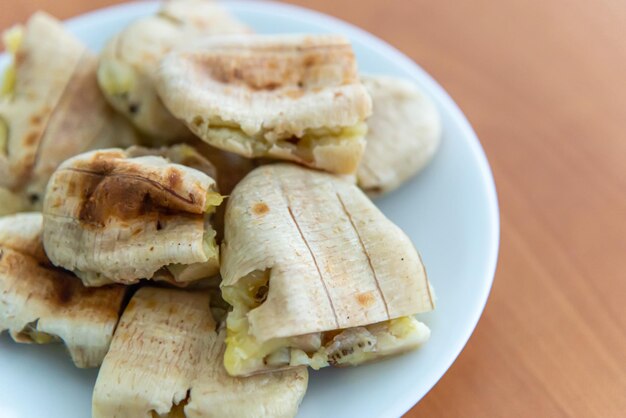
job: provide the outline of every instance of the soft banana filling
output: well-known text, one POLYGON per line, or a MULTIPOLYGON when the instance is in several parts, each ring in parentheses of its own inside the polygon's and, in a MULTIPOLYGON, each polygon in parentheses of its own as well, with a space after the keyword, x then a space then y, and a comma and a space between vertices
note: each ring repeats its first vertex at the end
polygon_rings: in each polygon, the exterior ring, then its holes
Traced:
POLYGON ((248 313, 262 304, 267 296, 269 273, 256 271, 240 280, 236 286, 223 287, 223 298, 234 307, 227 317, 227 333, 224 363, 227 372, 232 375, 247 375, 266 370, 306 365, 316 370, 329 365, 338 366, 358 365, 378 358, 398 354, 416 348, 429 338, 430 332, 427 326, 411 316, 407 316, 365 326, 328 331, 285 338, 277 338, 260 343, 249 332, 248 313))
POLYGON ((30 341, 37 344, 47 344, 61 341, 59 337, 40 331, 36 329, 36 321, 35 323, 29 324, 19 333, 20 337, 30 341))
POLYGON ((5 71, 1 86, 0 87, 0 97, 13 95, 16 81, 16 54, 22 42, 23 36, 23 30, 21 26, 14 26, 3 33, 2 39, 7 51, 11 56, 12 60, 11 62, 5 71))
POLYGON ((132 90, 136 81, 136 77, 135 70, 129 65, 123 62, 112 59, 107 60, 103 60, 98 67, 97 76, 98 82, 103 91, 108 95, 113 96, 118 96, 126 94, 132 90))
MULTIPOLYGON (((226 143, 234 140, 241 144, 255 157, 266 156, 274 148, 289 150, 306 162, 315 162, 314 149, 321 146, 338 145, 348 145, 363 138, 367 132, 367 124, 363 122, 348 127, 320 128, 306 129, 300 133, 294 134, 278 133, 272 129, 251 135, 247 134, 243 129, 235 124, 228 124, 221 121, 216 123, 209 123, 205 134, 210 143, 226 143)), ((205 119, 198 117, 192 122, 197 128, 202 127, 205 119)))

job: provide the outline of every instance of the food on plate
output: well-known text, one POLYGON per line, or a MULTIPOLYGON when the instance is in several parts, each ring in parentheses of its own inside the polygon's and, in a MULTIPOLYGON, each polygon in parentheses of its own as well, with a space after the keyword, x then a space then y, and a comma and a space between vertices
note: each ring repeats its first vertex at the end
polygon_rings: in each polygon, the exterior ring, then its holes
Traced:
POLYGON ((70 273, 53 267, 46 258, 41 241, 42 217, 40 213, 25 213, 0 218, 0 331, 8 330, 12 338, 17 342, 43 344, 63 341, 77 367, 96 367, 100 365, 109 346, 126 291, 125 287, 115 285, 94 289, 84 287, 79 279, 70 273))
POLYGON ((44 190, 49 177, 61 162, 74 155, 91 149, 123 145, 130 145, 136 141, 135 133, 131 126, 109 107, 99 91, 96 80, 97 58, 79 41, 65 30, 61 24, 49 15, 39 12, 31 17, 24 28, 15 27, 5 33, 5 45, 14 58, 5 74, 0 99, 0 186, 22 198, 28 208, 40 208, 44 190))
POLYGON ((227 347, 223 364, 231 375, 245 375, 308 364, 315 369, 329 365, 353 365, 416 348, 428 339, 430 330, 411 315, 434 309, 433 297, 423 264, 411 241, 399 228, 386 218, 356 186, 331 175, 288 164, 273 164, 254 169, 233 191, 227 203, 221 265, 223 298, 234 307, 227 317, 227 347))
POLYGON ((435 154, 441 139, 441 123, 436 106, 414 83, 394 77, 375 75, 362 75, 361 80, 371 96, 373 104, 373 112, 367 123, 366 148, 357 173, 358 184, 368 194, 375 195, 391 191, 425 167, 435 154))
POLYGON ((154 15, 142 18, 132 23, 111 39, 103 50, 98 71, 98 79, 100 86, 110 103, 130 120, 143 132, 153 137, 163 140, 171 140, 190 135, 189 131, 164 108, 154 89, 154 75, 160 59, 168 52, 179 45, 185 45, 190 41, 203 36, 248 32, 249 28, 232 16, 213 0, 172 0, 162 3, 160 10, 154 15))
POLYGON ((0 216, 3 216, 25 211, 29 209, 31 205, 25 196, 19 193, 15 193, 8 189, 0 186, 0 216))
POLYGON ((161 62, 157 83, 159 94, 167 108, 203 140, 216 147, 251 158, 265 157, 292 161, 311 167, 342 174, 350 174, 356 171, 365 145, 366 119, 371 114, 371 100, 358 75, 356 59, 349 40, 339 35, 237 35, 235 36, 206 38, 188 47, 174 51, 161 62))
POLYGON ((307 369, 302 368, 247 378, 230 377, 223 368, 224 330, 215 331, 217 326, 211 315, 209 293, 144 287, 137 291, 123 314, 98 376, 93 396, 92 418, 127 417, 214 418, 269 418, 294 417, 306 390, 308 381, 307 369))
POLYGON ((204 173, 196 169, 173 163, 161 156, 147 155, 131 157, 136 150, 107 149, 82 154, 65 161, 52 176, 48 185, 44 203, 44 246, 52 263, 75 273, 87 286, 98 286, 112 282, 131 284, 143 279, 150 279, 158 272, 158 278, 169 277, 172 283, 181 285, 217 274, 219 266, 219 250, 215 242, 215 232, 210 223, 210 216, 224 199, 217 191, 215 181, 204 173))

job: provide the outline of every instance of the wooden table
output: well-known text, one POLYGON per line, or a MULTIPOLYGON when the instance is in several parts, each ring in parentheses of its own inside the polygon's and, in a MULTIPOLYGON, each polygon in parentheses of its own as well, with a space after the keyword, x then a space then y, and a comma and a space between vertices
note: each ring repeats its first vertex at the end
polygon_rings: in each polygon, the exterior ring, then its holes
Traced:
MULTIPOLYGON (((299 4, 345 19, 385 39, 412 57, 442 84, 462 108, 479 135, 495 174, 502 214, 501 253, 493 291, 480 324, 463 353, 434 389, 406 415, 410 417, 626 417, 626 2, 622 0, 507 0, 503 1, 459 0, 430 1, 396 0, 294 0, 299 4)), ((113 0, 2 0, 0 28, 21 20, 40 7, 62 19, 117 2, 113 0)))

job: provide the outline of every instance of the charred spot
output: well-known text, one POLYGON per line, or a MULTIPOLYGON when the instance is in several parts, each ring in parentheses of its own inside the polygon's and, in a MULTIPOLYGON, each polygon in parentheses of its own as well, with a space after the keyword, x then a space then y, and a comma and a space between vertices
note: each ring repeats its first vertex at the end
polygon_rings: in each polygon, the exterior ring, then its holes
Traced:
POLYGON ((34 205, 39 202, 40 198, 38 194, 34 193, 30 193, 27 197, 28 200, 31 205, 34 205))
MULTIPOLYGON (((72 281, 70 277, 64 276, 61 272, 57 272, 57 279, 53 281, 54 285, 55 296, 56 296, 55 300, 61 305, 65 305, 69 303, 72 299, 74 294, 74 287, 72 281)), ((90 289, 89 287, 84 290, 90 289)))
POLYGON ((138 103, 130 103, 128 106, 128 110, 130 114, 134 115, 138 113, 140 107, 138 103))
POLYGON ((36 130, 32 131, 30 131, 27 135, 24 140, 24 145, 27 146, 31 146, 35 145, 38 141, 40 137, 40 132, 36 130))
POLYGON ((269 206, 266 203, 262 202, 257 202, 252 208, 253 213, 257 215, 263 215, 269 212, 270 210, 269 206))
POLYGON ((160 220, 157 220, 156 225, 156 230, 159 231, 163 229, 162 225, 160 220))
POLYGON ((356 299, 359 305, 363 307, 367 307, 371 306, 374 302, 375 300, 373 295, 372 292, 364 292, 366 293, 361 293, 356 296, 356 299))

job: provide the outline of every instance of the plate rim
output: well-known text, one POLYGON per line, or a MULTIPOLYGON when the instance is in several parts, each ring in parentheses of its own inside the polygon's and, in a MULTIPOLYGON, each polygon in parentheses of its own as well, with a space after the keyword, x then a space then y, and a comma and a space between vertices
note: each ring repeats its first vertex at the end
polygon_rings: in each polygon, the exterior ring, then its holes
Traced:
MULTIPOLYGON (((400 417, 419 402, 439 381, 450 368, 467 345, 483 313, 494 282, 498 259, 500 242, 500 217, 498 197, 494 177, 483 147, 467 118, 456 103, 436 79, 405 54, 387 42, 353 24, 333 16, 301 6, 270 0, 235 0, 219 1, 227 7, 231 5, 262 5, 269 11, 278 11, 301 16, 307 19, 314 18, 322 23, 341 28, 342 32, 352 38, 358 38, 374 50, 393 61, 429 85, 425 89, 450 115, 452 119, 457 121, 465 139, 470 147, 471 152, 476 160, 481 180, 487 199, 486 205, 490 231, 487 241, 487 257, 483 262, 485 278, 474 310, 463 335, 456 339, 455 353, 441 370, 436 373, 437 377, 432 382, 428 382, 421 390, 407 392, 407 395, 398 397, 381 417, 388 418, 400 417)), ((117 4, 97 9, 63 20, 64 25, 73 32, 87 29, 93 19, 100 21, 117 19, 121 11, 129 11, 138 12, 157 5, 160 1, 151 0, 147 1, 134 1, 117 4)), ((0 65, 8 57, 3 52, 0 56, 0 65)))

